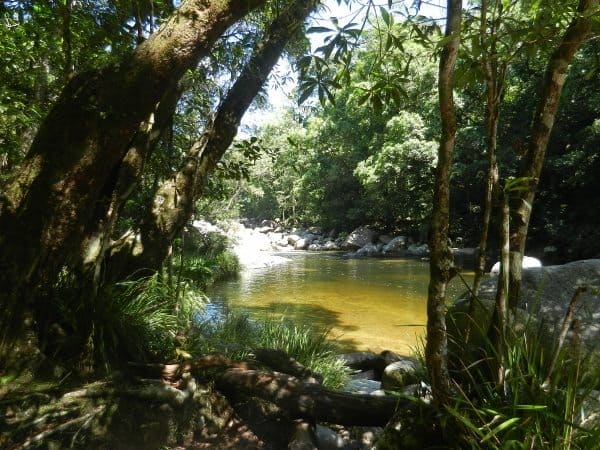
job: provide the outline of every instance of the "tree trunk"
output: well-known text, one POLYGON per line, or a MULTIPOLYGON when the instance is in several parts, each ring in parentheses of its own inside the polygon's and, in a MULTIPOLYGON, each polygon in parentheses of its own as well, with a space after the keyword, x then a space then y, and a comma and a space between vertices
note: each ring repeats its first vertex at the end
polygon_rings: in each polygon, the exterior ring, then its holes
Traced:
POLYGON ((518 302, 522 272, 522 260, 525 250, 526 238, 534 199, 544 161, 545 153, 556 115, 563 86, 566 80, 568 68, 576 52, 589 35, 592 27, 592 16, 598 12, 599 0, 579 0, 577 11, 570 23, 559 45, 552 54, 547 64, 540 97, 532 126, 532 130, 524 165, 519 176, 529 181, 528 187, 514 196, 511 208, 510 267, 509 308, 516 308, 518 302))
MULTIPOLYGON (((173 85, 165 94, 155 110, 147 120, 141 126, 134 139, 131 147, 125 156, 119 170, 118 179, 112 194, 111 202, 104 218, 89 224, 92 228, 87 230, 81 246, 79 267, 83 274, 85 279, 91 283, 92 291, 96 291, 101 280, 101 273, 106 254, 111 244, 111 239, 117 219, 123 206, 140 181, 144 170, 145 165, 159 141, 170 125, 180 96, 180 89, 173 85)), ((104 212, 100 211, 99 216, 104 212)))
POLYGON ((194 67, 229 26, 265 0, 207 2, 203 0, 186 0, 164 25, 122 62, 97 71, 83 73, 71 79, 42 125, 22 165, 3 186, 0 202, 0 244, 3 249, 0 259, 0 289, 4 314, 2 328, 19 318, 11 315, 45 286, 52 285, 63 266, 71 264, 80 247, 86 227, 97 218, 94 213, 108 208, 121 163, 141 123, 146 120, 169 87, 175 85, 187 70, 194 67))
MULTIPOLYGON (((506 63, 499 63, 497 54, 495 16, 489 38, 493 39, 488 54, 484 55, 482 63, 485 75, 486 95, 486 107, 485 120, 488 168, 483 205, 483 212, 480 236, 478 247, 478 256, 473 285, 473 294, 477 295, 485 269, 487 244, 491 217, 494 204, 494 193, 498 191, 499 171, 497 161, 497 132, 499 117, 499 110, 504 84, 506 69, 506 63)), ((482 48, 484 48, 484 40, 487 35, 487 0, 483 0, 481 4, 481 22, 480 35, 482 42, 482 48)))
POLYGON ((507 301, 510 269, 509 256, 510 213, 508 199, 508 193, 505 189, 501 194, 501 206, 500 210, 501 232, 501 258, 500 273, 498 279, 495 300, 495 305, 488 334, 491 343, 495 349, 497 357, 493 360, 497 386, 499 389, 503 387, 505 382, 506 348, 506 329, 508 314, 507 301))
POLYGON ((427 339, 425 351, 426 362, 430 377, 434 399, 439 406, 447 402, 450 389, 450 379, 448 369, 446 323, 445 319, 446 307, 446 287, 451 277, 452 257, 448 244, 449 208, 449 181, 453 149, 455 144, 456 124, 453 95, 454 69, 460 42, 462 7, 462 0, 447 0, 447 26, 445 34, 448 38, 441 55, 439 73, 439 96, 442 131, 436 171, 429 241, 431 259, 427 309, 427 339))
POLYGON ((68 80, 74 69, 73 59, 72 38, 71 24, 72 18, 73 0, 65 0, 65 4, 60 6, 62 18, 62 48, 64 61, 63 72, 64 79, 68 80))
POLYGON ((111 278, 118 279, 135 272, 139 274, 158 270, 168 254, 172 242, 181 231, 192 215, 195 201, 200 194, 205 181, 232 142, 237 132, 240 121, 275 65, 288 41, 301 27, 305 18, 319 4, 317 0, 305 1, 296 0, 272 23, 262 40, 256 46, 251 58, 219 107, 214 118, 207 126, 201 138, 189 149, 183 166, 172 179, 163 182, 153 200, 153 204, 147 207, 147 214, 142 224, 139 240, 131 240, 116 251, 111 263, 115 264, 111 278))

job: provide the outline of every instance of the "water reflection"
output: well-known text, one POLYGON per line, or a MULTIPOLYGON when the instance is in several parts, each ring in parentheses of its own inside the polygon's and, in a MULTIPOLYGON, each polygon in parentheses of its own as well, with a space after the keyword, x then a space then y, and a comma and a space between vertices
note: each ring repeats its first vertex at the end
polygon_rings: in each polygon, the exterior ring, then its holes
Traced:
MULTIPOLYGON (((402 353, 412 353, 424 336, 426 317, 426 300, 429 271, 427 264, 419 261, 391 259, 346 259, 339 255, 303 252, 286 255, 292 261, 275 267, 253 270, 242 273, 238 279, 218 285, 211 294, 211 311, 223 311, 228 308, 244 310, 255 316, 285 316, 298 323, 308 323, 332 329, 332 334, 350 349, 370 349, 376 351, 389 349, 402 353)), ((457 279, 451 292, 457 293, 463 289, 457 279)))

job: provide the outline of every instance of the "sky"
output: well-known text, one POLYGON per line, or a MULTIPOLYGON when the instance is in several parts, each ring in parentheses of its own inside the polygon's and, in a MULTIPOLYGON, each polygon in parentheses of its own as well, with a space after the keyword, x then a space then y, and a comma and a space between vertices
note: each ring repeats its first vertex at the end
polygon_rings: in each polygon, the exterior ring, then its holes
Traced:
MULTIPOLYGON (((277 118, 283 110, 295 103, 294 91, 297 85, 297 75, 292 68, 286 58, 281 58, 273 70, 272 75, 269 79, 267 88, 268 106, 260 109, 253 108, 246 113, 241 123, 239 137, 249 137, 256 128, 277 118)), ((330 17, 337 17, 342 26, 353 20, 361 20, 362 17, 354 18, 359 9, 358 2, 350 2, 350 5, 338 5, 337 0, 326 0, 324 7, 320 9, 318 13, 313 16, 313 25, 331 26, 330 17)), ((420 14, 438 19, 442 18, 445 14, 445 8, 446 0, 422 0, 420 14)), ((313 51, 322 44, 322 35, 318 33, 313 33, 309 35, 313 51)), ((382 1, 382 5, 387 5, 387 0, 382 1)))

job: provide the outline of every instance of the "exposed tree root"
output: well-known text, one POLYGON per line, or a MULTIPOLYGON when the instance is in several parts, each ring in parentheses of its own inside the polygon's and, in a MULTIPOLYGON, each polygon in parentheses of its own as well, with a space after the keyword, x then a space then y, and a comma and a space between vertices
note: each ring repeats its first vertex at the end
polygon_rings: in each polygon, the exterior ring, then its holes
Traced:
POLYGON ((0 401, 3 410, 0 419, 0 447, 9 449, 32 448, 49 448, 52 442, 60 441, 61 447, 126 449, 179 448, 254 448, 274 449, 287 447, 294 434, 298 435, 297 419, 312 426, 319 421, 347 425, 385 425, 399 408, 405 408, 404 401, 389 397, 377 397, 342 393, 329 390, 319 385, 318 376, 282 352, 264 350, 257 353, 261 362, 292 372, 295 376, 273 371, 258 370, 254 364, 234 362, 220 355, 211 355, 181 364, 153 365, 131 364, 126 373, 115 375, 113 379, 95 382, 66 392, 55 385, 50 385, 35 393, 20 391, 4 392, 0 401))

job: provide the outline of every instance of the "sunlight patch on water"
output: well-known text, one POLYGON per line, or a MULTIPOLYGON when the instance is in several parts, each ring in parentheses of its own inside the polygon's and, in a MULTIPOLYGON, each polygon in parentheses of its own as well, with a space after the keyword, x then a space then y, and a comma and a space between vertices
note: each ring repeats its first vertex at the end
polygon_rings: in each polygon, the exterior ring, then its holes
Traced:
MULTIPOLYGON (((332 336, 337 337, 348 349, 381 351, 390 350, 409 355, 421 344, 424 337, 426 318, 426 301, 429 272, 428 263, 412 260, 388 259, 348 259, 332 254, 300 252, 289 256, 292 261, 277 266, 242 272, 240 278, 220 285, 211 294, 214 307, 226 309, 242 309, 256 316, 284 316, 299 323, 307 323, 332 330, 332 336)), ((451 291, 453 296, 463 291, 460 280, 456 280, 451 291)))

